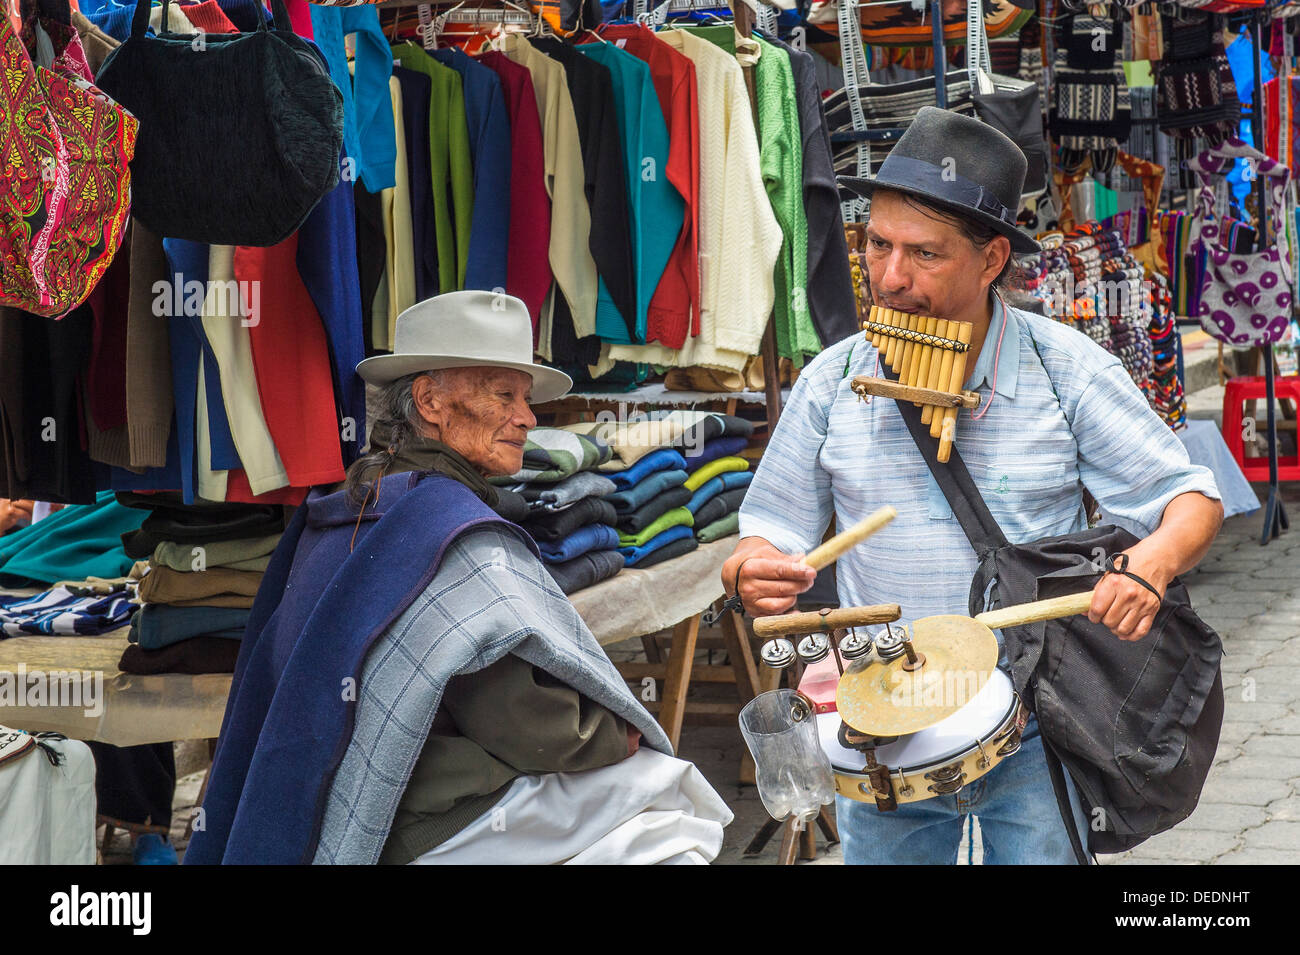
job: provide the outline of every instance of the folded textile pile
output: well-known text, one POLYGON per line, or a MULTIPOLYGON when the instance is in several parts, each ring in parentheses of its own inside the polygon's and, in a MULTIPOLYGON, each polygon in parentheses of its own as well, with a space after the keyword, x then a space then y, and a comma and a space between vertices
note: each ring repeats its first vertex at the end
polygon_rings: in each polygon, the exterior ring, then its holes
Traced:
POLYGON ((693 494, 685 506, 694 516, 695 537, 698 541, 706 543, 737 533, 739 508, 753 476, 746 459, 736 456, 723 456, 707 462, 692 472, 685 485, 693 494))
POLYGON ((612 576, 626 566, 646 567, 697 548, 696 530, 708 531, 701 540, 712 540, 735 531, 733 517, 728 531, 725 520, 739 505, 735 495, 715 505, 707 515, 716 527, 702 528, 688 504, 699 495, 698 506, 722 492, 739 488, 750 479, 748 461, 737 456, 746 449, 754 424, 736 416, 707 412, 678 410, 654 412, 631 423, 587 422, 531 431, 522 471, 508 478, 492 479, 499 487, 520 497, 528 511, 517 523, 535 539, 548 570, 567 595, 612 576))
POLYGON ((0 638, 28 635, 101 635, 126 625, 137 608, 133 582, 117 580, 109 582, 110 590, 101 593, 99 588, 80 588, 73 582, 65 582, 37 595, 27 597, 0 596, 0 638))
POLYGON ((151 511, 138 532, 123 537, 128 553, 149 557, 148 569, 137 590, 143 607, 131 617, 130 646, 118 665, 123 671, 138 673, 180 672, 185 673, 232 672, 252 604, 285 525, 282 507, 232 504, 185 506, 172 494, 121 493, 120 502, 151 511))
POLYGON ((613 526, 616 515, 606 496, 614 487, 612 481, 588 472, 581 472, 553 485, 521 485, 517 491, 528 503, 529 513, 519 524, 536 542, 544 564, 565 594, 570 594, 614 575, 623 567, 622 557, 615 551, 619 538, 613 526))
POLYGON ((111 491, 98 493, 94 504, 69 505, 28 526, 0 537, 0 586, 48 585, 65 580, 80 580, 91 577, 112 579, 125 576, 132 569, 133 559, 123 548, 123 536, 141 527, 144 514, 116 502, 111 491))
POLYGON ((687 457, 672 448, 659 449, 639 458, 631 468, 608 474, 620 489, 608 498, 618 515, 619 546, 629 566, 644 568, 689 552, 703 542, 715 540, 736 532, 735 512, 751 478, 748 460, 738 456, 748 441, 741 435, 729 435, 706 440, 687 457))
POLYGON ((718 413, 687 410, 661 410, 625 423, 603 421, 566 424, 563 429, 603 443, 611 449, 613 457, 599 467, 602 473, 624 472, 654 451, 669 448, 676 449, 688 456, 697 454, 712 440, 724 437, 738 437, 748 439, 753 432, 753 423, 740 417, 718 413))
POLYGON ((582 472, 591 470, 611 459, 611 449, 597 438, 565 429, 538 427, 530 431, 525 445, 523 467, 519 472, 511 476, 490 478, 492 484, 510 487, 521 483, 540 484, 555 484, 582 472))

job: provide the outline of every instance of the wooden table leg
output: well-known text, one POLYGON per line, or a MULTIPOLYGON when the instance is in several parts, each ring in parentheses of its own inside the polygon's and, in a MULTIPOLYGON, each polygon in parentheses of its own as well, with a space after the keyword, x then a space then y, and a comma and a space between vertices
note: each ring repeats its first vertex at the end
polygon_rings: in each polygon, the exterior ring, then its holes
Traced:
POLYGON ((743 851, 743 855, 749 857, 759 855, 782 824, 776 820, 769 818, 760 828, 743 851))
POLYGON ((815 829, 810 820, 808 825, 799 833, 799 840, 800 846, 799 857, 805 860, 814 860, 817 856, 817 845, 815 829))
POLYGON ((722 619, 724 642, 731 665, 735 673, 738 698, 742 706, 754 698, 760 691, 758 674, 746 626, 740 615, 734 611, 726 613, 722 619))
POLYGON ((667 666, 663 700, 659 713, 659 721, 676 752, 678 747, 685 711, 686 698, 690 683, 699 628, 700 618, 696 615, 680 622, 674 628, 667 666))
POLYGON ((818 825, 829 844, 834 844, 840 841, 838 834, 836 821, 832 813, 832 807, 824 804, 821 808, 816 820, 818 825))
MULTIPOLYGON (((211 763, 206 772, 193 809, 185 827, 184 838, 187 844, 192 836, 196 813, 201 811, 211 777, 211 763)), ((216 739, 208 739, 208 746, 210 758, 215 754, 216 739)))
MULTIPOLYGON (((761 691, 759 678, 746 625, 740 615, 729 611, 722 619, 724 642, 732 669, 735 674, 737 694, 742 707, 753 699, 761 691)), ((752 757, 746 748, 743 754, 739 774, 739 783, 753 785, 756 781, 756 770, 752 757)))
POLYGON ((792 818, 787 818, 782 824, 782 841, 778 857, 778 865, 794 865, 799 846, 798 834, 794 828, 794 822, 792 818))

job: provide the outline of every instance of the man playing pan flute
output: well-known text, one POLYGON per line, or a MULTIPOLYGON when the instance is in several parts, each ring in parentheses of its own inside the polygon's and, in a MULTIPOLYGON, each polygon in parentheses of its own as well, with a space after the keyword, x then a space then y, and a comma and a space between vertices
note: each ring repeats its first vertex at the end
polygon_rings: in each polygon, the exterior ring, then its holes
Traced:
MULTIPOLYGON (((954 440, 988 506, 1010 541, 1020 543, 1086 529, 1085 485, 1109 514, 1144 538, 1129 550, 1129 569, 1163 593, 1171 580, 1204 557, 1223 520, 1219 494, 1209 469, 1192 465, 1182 443, 1156 415, 1117 358, 1066 325, 1005 305, 997 291, 1016 254, 1040 249, 1013 225, 1027 162, 1012 140, 974 119, 927 107, 916 118, 872 180, 842 181, 872 202, 865 254, 875 303, 900 312, 973 323, 964 387, 980 394, 979 408, 959 411, 954 440)), ((832 516, 845 529, 886 504, 897 508, 898 518, 837 562, 839 599, 842 606, 898 603, 907 621, 938 614, 966 614, 976 556, 890 398, 860 399, 850 387, 854 376, 883 377, 876 348, 861 333, 832 345, 807 366, 795 386, 740 511, 740 542, 722 572, 724 586, 755 616, 788 612, 816 576, 799 558, 821 542, 832 516)), ((954 863, 966 814, 980 817, 986 863, 1072 863, 1075 858, 1052 791, 1035 720, 1029 720, 1021 751, 960 792, 880 812, 872 804, 836 797, 846 863, 954 863)), ((1160 605, 1155 596, 1130 577, 1108 573, 1098 586, 1088 615, 1125 641, 1145 636, 1160 605)), ((1070 796, 1081 839, 1088 834, 1081 802, 1071 783, 1070 796)))

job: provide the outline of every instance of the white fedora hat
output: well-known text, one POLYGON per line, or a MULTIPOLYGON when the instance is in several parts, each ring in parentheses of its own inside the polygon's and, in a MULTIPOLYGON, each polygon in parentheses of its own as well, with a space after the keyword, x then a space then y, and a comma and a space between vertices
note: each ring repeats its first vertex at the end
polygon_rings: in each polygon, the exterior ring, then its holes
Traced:
POLYGON ((413 305, 397 316, 392 354, 366 358, 355 367, 358 375, 369 383, 384 385, 411 373, 448 368, 474 366, 506 367, 522 371, 533 377, 532 403, 540 403, 560 398, 572 388, 572 380, 565 372, 533 363, 531 319, 526 305, 516 297, 489 291, 466 290, 443 294, 413 305))

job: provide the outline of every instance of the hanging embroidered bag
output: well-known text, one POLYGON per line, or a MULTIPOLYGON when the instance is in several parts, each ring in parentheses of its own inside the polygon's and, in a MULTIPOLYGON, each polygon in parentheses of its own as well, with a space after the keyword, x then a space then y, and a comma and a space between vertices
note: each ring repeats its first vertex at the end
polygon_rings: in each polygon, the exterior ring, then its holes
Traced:
POLYGON ((84 302, 122 245, 130 195, 129 163, 135 147, 137 124, 133 117, 89 83, 89 71, 74 30, 60 21, 37 14, 34 6, 23 4, 23 28, 35 50, 38 29, 51 41, 55 59, 49 68, 37 66, 5 16, 0 24, 0 209, 0 304, 49 318, 59 318, 84 302))
POLYGON ((1222 342, 1239 346, 1258 346, 1280 341, 1292 316, 1292 265, 1283 216, 1283 197, 1291 176, 1288 168, 1238 140, 1230 140, 1201 154, 1190 164, 1202 182, 1188 245, 1195 250, 1198 243, 1206 267, 1201 279, 1198 316, 1205 331, 1222 342), (1257 252, 1245 253, 1231 252, 1222 234, 1223 222, 1214 220, 1214 191, 1212 178, 1228 173, 1237 157, 1253 162, 1253 175, 1267 177, 1265 191, 1269 223, 1276 231, 1277 243, 1257 252))

